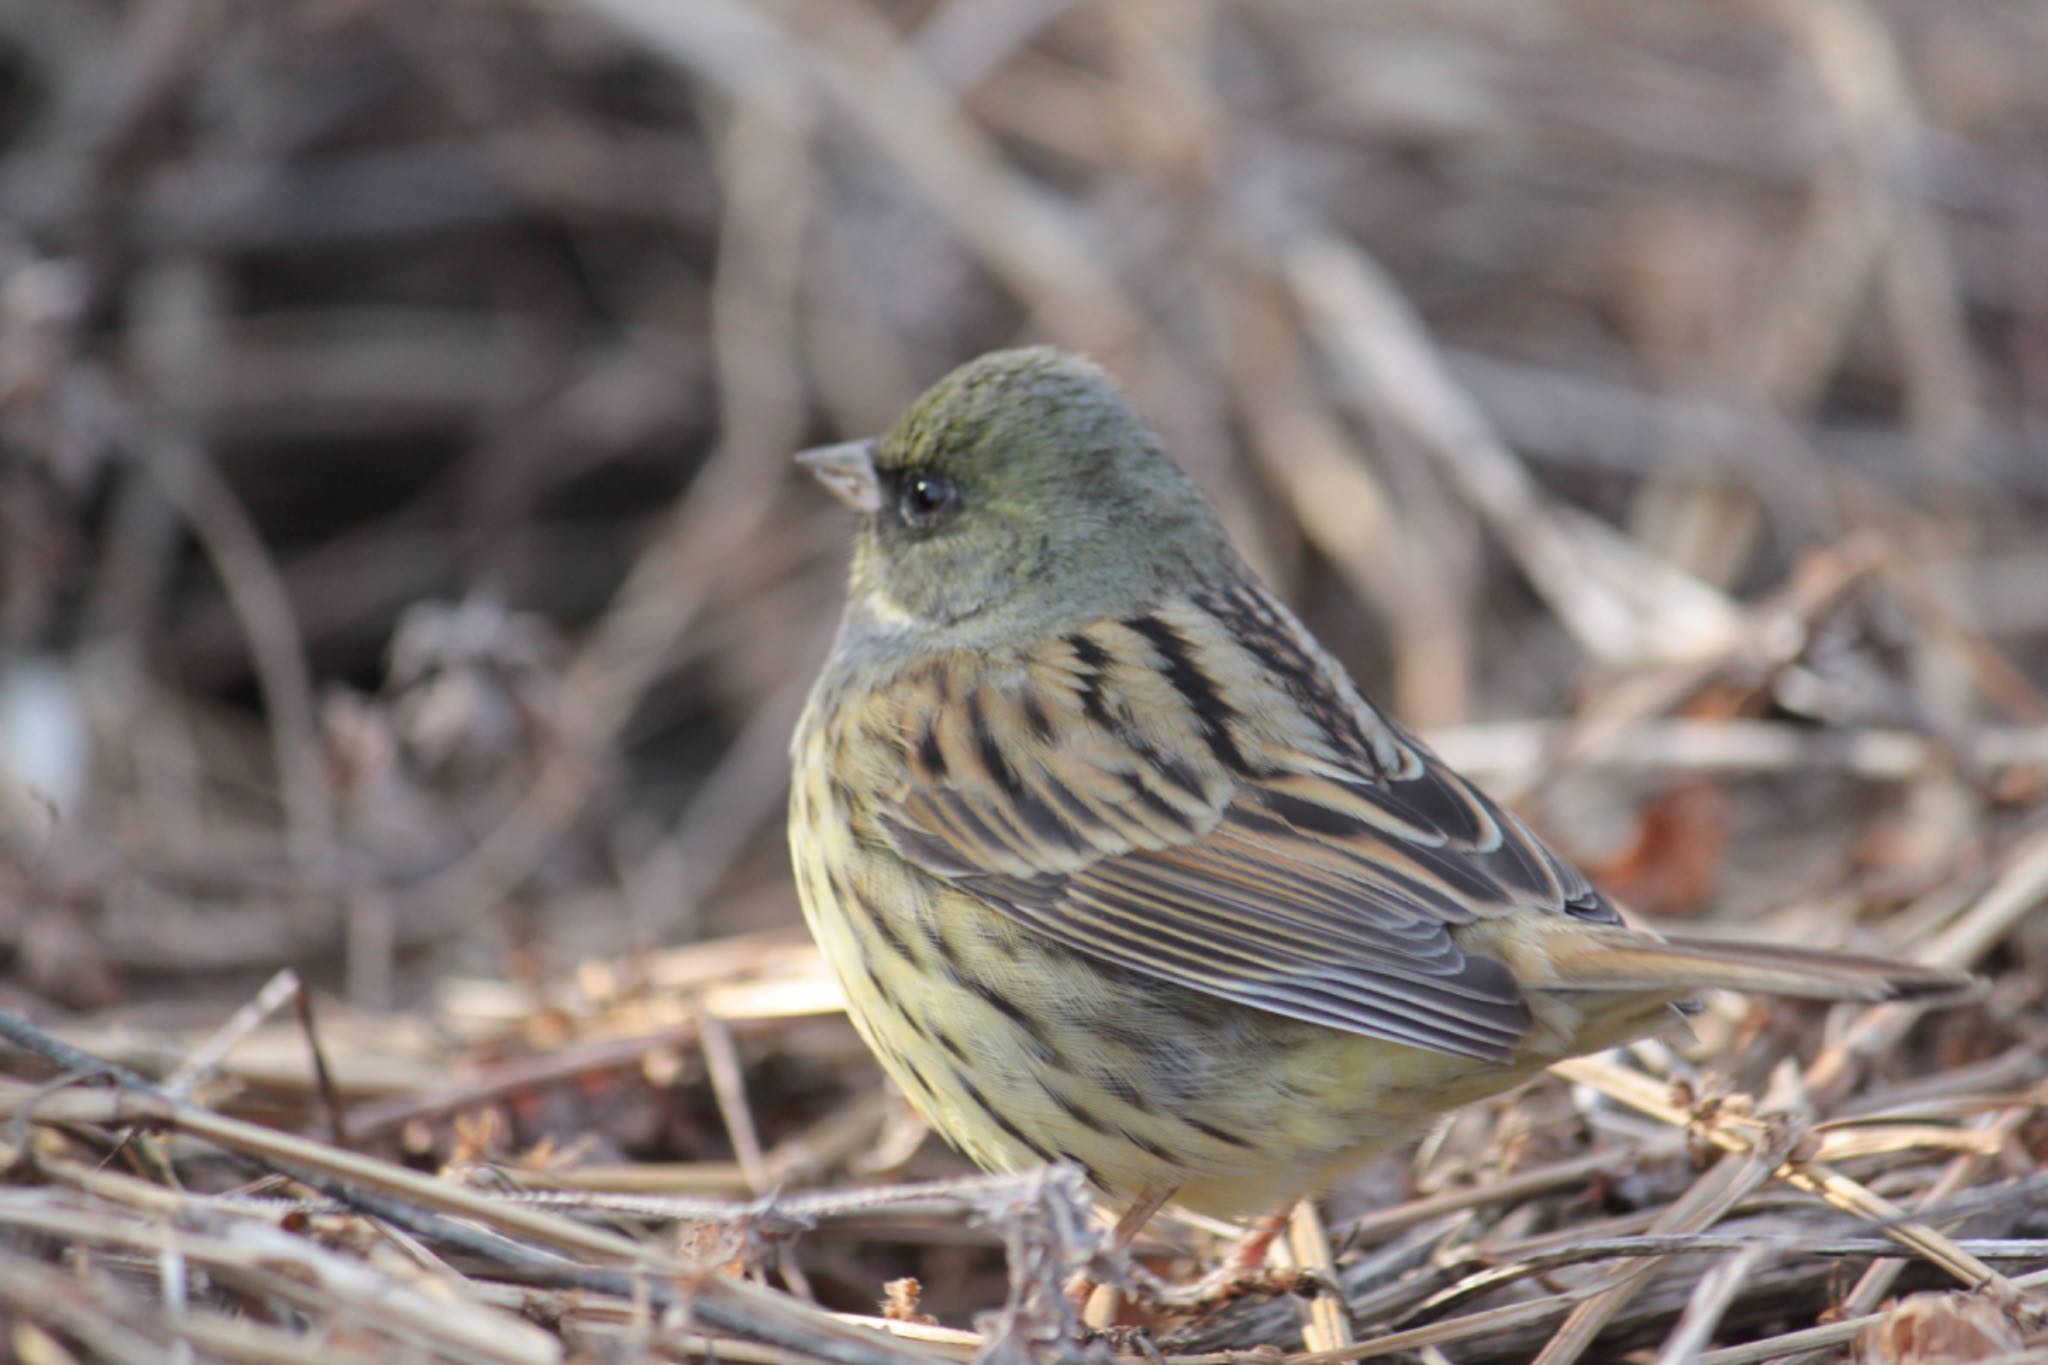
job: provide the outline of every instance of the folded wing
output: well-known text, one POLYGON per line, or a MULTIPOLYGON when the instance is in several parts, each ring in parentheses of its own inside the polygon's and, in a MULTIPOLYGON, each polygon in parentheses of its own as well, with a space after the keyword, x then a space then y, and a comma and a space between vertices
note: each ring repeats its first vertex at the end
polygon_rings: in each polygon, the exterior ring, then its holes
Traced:
POLYGON ((1287 1017, 1475 1059, 1508 1062, 1531 1024, 1523 993, 1505 964, 1460 946, 1458 929, 1487 917, 1534 911, 1611 924, 1619 918, 1574 869, 1365 702, 1294 621, 1253 584, 1193 594, 1140 617, 1091 624, 1011 661, 960 655, 905 678, 883 703, 904 755, 903 779, 886 804, 883 832, 902 856, 1060 944, 1157 979, 1287 1017))

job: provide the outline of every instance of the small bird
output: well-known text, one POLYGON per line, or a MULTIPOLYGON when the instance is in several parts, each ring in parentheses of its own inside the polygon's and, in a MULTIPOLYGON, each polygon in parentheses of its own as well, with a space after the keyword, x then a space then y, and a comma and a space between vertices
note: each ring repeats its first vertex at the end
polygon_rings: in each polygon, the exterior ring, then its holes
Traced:
POLYGON ((940 380, 883 437, 805 453, 799 461, 861 516, 842 627, 793 739, 789 831, 796 882, 807 919, 867 1044, 929 1122, 978 1165, 997 1171, 1068 1160, 1125 1212, 1117 1234, 1127 1241, 1164 1202, 1224 1218, 1283 1214, 1450 1109, 1505 1090, 1553 1062, 1654 1033, 1700 987, 1860 1002, 1927 997, 1966 986, 1961 974, 1812 949, 1669 938, 1631 927, 1586 877, 1373 704, 1235 552, 1202 495, 1098 368, 1051 348, 984 355, 940 380))

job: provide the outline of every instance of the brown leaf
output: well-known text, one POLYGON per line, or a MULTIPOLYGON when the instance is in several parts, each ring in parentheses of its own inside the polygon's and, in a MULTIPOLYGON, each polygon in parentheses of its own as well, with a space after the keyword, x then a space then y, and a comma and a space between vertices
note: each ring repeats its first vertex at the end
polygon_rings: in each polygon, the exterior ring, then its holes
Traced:
POLYGON ((1919 1293, 1891 1305, 1880 1320, 1857 1335, 1854 1358, 1863 1365, 1964 1365, 2019 1350, 2025 1345, 2023 1334, 2005 1309, 1982 1296, 1953 1293, 1919 1293))
POLYGON ((1691 783, 1672 788, 1650 799, 1639 812, 1636 838, 1621 855, 1591 870, 1601 887, 1626 904, 1658 916, 1678 918, 1694 916, 1704 909, 1717 889, 1728 835, 1730 799, 1724 788, 1704 783, 1691 783))

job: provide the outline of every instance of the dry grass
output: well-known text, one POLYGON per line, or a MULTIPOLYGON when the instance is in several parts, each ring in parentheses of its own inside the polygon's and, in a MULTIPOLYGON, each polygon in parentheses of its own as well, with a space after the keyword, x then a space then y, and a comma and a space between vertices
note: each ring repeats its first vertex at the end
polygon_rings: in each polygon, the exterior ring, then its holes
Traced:
POLYGON ((1703 6, 1204 0, 571 0, 557 4, 0 2, 0 1160, 0 1353, 25 1360, 1045 1359, 1122 1352, 1178 1360, 1659 1361, 2042 1359, 2048 1140, 2048 367, 2048 10, 1830 0, 1703 6), (1075 1268, 1154 1290, 1193 1275, 1220 1231, 1165 1221, 1131 1261, 1105 1256, 1071 1175, 975 1179, 886 1095, 799 928, 779 844, 784 742, 833 614, 844 528, 786 460, 811 440, 872 432, 950 363, 1025 338, 1088 350, 1121 376, 1262 568, 1368 686, 1646 915, 1977 969, 1986 997, 1944 1014, 1711 1003, 1691 1035, 1580 1063, 1434 1132, 1292 1230, 1302 1293, 1204 1306, 1089 1340, 1057 1289, 1075 1268))

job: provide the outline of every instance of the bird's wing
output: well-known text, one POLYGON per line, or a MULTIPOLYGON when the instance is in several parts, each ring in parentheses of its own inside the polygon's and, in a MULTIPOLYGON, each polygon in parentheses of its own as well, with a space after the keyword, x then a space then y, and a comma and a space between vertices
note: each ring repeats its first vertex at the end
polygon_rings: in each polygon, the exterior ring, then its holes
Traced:
POLYGON ((902 857, 1070 948, 1146 975, 1284 1016, 1481 1060, 1508 1061, 1531 1024, 1523 995, 1507 965, 1461 944, 1461 927, 1504 915, 1533 912, 1615 924, 1619 917, 1576 870, 1367 703, 1292 617, 1255 584, 1191 592, 1141 616, 1096 622, 1012 658, 948 654, 910 671, 877 699, 880 721, 903 755, 902 772, 883 802, 881 831, 902 857))

